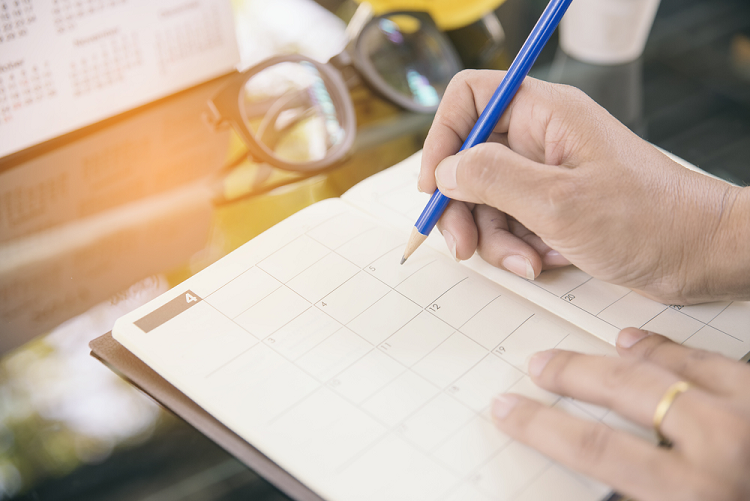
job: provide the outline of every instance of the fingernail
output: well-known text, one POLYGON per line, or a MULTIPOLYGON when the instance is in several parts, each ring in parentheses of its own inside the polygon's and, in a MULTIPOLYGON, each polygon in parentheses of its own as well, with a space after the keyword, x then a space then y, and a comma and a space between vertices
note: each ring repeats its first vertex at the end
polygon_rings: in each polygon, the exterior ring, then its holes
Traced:
POLYGON ((554 357, 558 350, 548 350, 541 352, 537 353, 530 358, 528 365, 528 370, 529 374, 533 377, 539 377, 542 372, 550 360, 554 357))
POLYGON ((438 165, 435 173, 437 182, 446 189, 453 189, 457 188, 457 183, 456 172, 459 161, 458 156, 454 155, 444 158, 438 165))
POLYGON ((417 187, 418 191, 422 192, 421 185, 422 172, 420 168, 419 174, 418 172, 417 187))
POLYGON ((448 248, 450 251, 452 256, 456 262, 461 262, 457 257, 457 242, 454 236, 448 231, 444 230, 442 233, 448 248))
POLYGON ((651 334, 650 332, 638 329, 632 328, 627 328, 620 331, 616 340, 617 345, 623 348, 630 348, 639 341, 651 334))
POLYGON ((551 250, 544 255, 544 260, 547 265, 561 265, 568 264, 568 260, 557 251, 555 250, 551 250))
POLYGON ((517 396, 510 394, 502 394, 495 397, 493 401, 491 411, 494 418, 498 420, 504 420, 517 404, 519 400, 517 396))
POLYGON ((535 276, 534 269, 529 260, 519 255, 511 255, 502 260, 502 266, 509 271, 523 278, 534 280, 535 276))

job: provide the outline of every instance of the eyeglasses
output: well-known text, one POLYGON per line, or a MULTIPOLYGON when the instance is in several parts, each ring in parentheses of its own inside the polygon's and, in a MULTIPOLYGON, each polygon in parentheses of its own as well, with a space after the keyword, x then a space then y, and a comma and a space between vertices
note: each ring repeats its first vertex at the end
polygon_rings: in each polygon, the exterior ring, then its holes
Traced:
POLYGON ((343 161, 351 149, 356 133, 356 122, 352 100, 342 74, 354 74, 381 96, 408 111, 423 113, 434 113, 450 80, 461 68, 455 49, 426 13, 396 12, 370 18, 364 22, 356 13, 348 29, 357 21, 356 34, 343 52, 325 64, 300 55, 289 55, 274 57, 230 77, 228 82, 208 103, 210 113, 207 118, 214 127, 230 124, 247 145, 250 155, 255 159, 288 171, 313 172, 332 167, 343 161))

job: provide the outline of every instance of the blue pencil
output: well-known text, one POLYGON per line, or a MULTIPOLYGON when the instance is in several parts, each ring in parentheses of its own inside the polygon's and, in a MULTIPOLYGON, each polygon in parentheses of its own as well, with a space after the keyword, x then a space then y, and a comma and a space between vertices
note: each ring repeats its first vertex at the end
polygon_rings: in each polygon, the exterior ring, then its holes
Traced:
MULTIPOLYGON (((509 69, 459 151, 464 150, 486 141, 517 91, 568 8, 572 0, 551 0, 511 65, 509 69)), ((436 189, 417 221, 411 235, 402 258, 401 265, 423 243, 443 213, 450 199, 436 189)))

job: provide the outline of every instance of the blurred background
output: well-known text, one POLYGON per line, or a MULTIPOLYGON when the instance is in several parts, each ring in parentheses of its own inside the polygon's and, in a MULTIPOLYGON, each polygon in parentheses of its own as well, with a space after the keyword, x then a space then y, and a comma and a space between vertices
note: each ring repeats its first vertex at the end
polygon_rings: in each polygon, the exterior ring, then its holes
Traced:
MULTIPOLYGON (((544 0, 383 0, 362 4, 353 0, 45 0, 0 0, 0 499, 69 500, 137 500, 287 499, 281 492, 90 356, 88 342, 110 330, 117 317, 152 299, 286 217, 315 201, 339 195, 361 180, 419 151, 446 83, 459 68, 506 69, 546 5, 544 0), (280 56, 276 64, 264 68, 261 61, 280 56)), ((595 64, 582 52, 561 48, 556 34, 533 67, 532 77, 578 86, 641 137, 712 174, 743 186, 750 182, 750 6, 745 0, 661 0, 646 23, 645 48, 629 60, 595 64)), ((607 0, 642 5, 642 0, 607 0)))

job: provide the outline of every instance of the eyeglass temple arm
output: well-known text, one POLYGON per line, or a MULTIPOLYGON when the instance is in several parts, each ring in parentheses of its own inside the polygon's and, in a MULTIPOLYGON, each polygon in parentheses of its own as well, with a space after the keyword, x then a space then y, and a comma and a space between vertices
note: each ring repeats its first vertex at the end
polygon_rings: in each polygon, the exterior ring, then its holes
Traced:
POLYGON ((351 89, 362 83, 362 79, 357 71, 354 67, 349 50, 345 50, 333 57, 327 62, 329 64, 339 71, 348 89, 351 89))
POLYGON ((206 109, 201 113, 201 117, 205 124, 207 124, 212 130, 216 131, 228 128, 229 124, 224 118, 216 107, 212 100, 209 99, 206 104, 206 109))
POLYGON ((362 1, 357 8, 352 17, 347 25, 345 33, 347 46, 357 38, 369 20, 375 15, 371 4, 367 1, 362 1))

